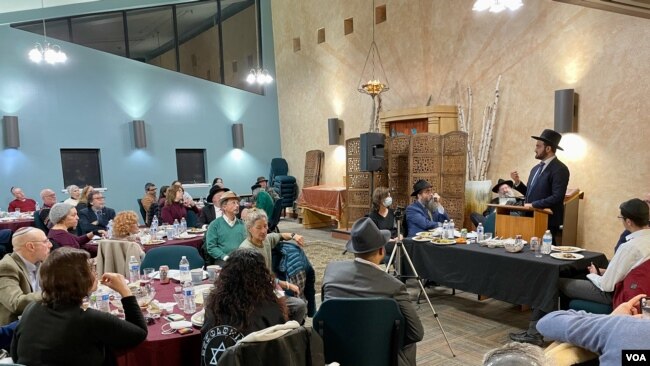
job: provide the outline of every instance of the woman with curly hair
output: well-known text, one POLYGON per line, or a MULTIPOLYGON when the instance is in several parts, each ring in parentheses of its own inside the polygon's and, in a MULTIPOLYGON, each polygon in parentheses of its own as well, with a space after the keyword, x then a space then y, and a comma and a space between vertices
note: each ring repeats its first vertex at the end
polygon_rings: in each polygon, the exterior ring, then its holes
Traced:
POLYGON ((52 252, 40 267, 40 273, 42 292, 42 301, 33 302, 27 306, 15 331, 11 349, 11 354, 15 362, 27 365, 102 365, 115 363, 111 349, 134 347, 146 339, 148 331, 143 315, 123 276, 115 273, 104 273, 100 279, 103 284, 120 294, 126 320, 122 320, 111 314, 90 308, 86 309, 82 308, 82 299, 97 289, 97 278, 90 266, 88 253, 81 250, 65 247, 52 252))
POLYGON ((135 241, 134 235, 139 233, 138 219, 137 214, 133 211, 122 211, 117 214, 113 220, 113 233, 112 239, 122 240, 135 241))
POLYGON ((275 325, 285 323, 287 319, 287 309, 284 299, 278 298, 274 291, 274 280, 265 263, 264 257, 258 251, 247 249, 239 249, 232 252, 229 257, 215 282, 215 286, 208 296, 205 307, 205 320, 201 332, 204 337, 214 326, 227 325, 234 327, 244 335, 275 325))

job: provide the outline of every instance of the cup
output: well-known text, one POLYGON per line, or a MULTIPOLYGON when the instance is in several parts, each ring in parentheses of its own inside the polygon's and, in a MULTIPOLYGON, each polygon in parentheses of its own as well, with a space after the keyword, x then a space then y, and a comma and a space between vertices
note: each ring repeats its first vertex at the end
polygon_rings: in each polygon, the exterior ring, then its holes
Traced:
POLYGON ((484 233, 484 240, 487 241, 487 240, 491 240, 493 236, 493 234, 489 232, 485 232, 487 233, 484 233))
POLYGON ((210 265, 208 266, 207 267, 208 277, 210 281, 215 281, 218 276, 221 270, 221 267, 218 265, 210 265))
POLYGON ((167 240, 172 240, 174 236, 174 228, 170 226, 169 228, 168 226, 166 230, 167 240))
POLYGON ((191 279, 193 284, 196 285, 201 284, 201 283, 203 279, 203 271, 200 267, 199 269, 193 269, 189 272, 191 272, 191 279))
POLYGON ((174 295, 173 293, 173 297, 179 310, 182 311, 183 311, 184 307, 184 298, 183 294, 179 294, 175 293, 174 295))
POLYGON ((141 278, 141 282, 143 282, 146 284, 148 284, 152 282, 153 280, 153 274, 155 271, 155 269, 153 268, 144 268, 143 271, 143 275, 141 278))
POLYGON ((650 297, 646 297, 641 299, 641 306, 642 314, 644 319, 650 319, 650 297))
POLYGON ((541 246, 539 242, 539 238, 537 237, 531 237, 530 244, 530 248, 532 252, 533 252, 535 257, 540 258, 542 257, 541 250, 541 246))

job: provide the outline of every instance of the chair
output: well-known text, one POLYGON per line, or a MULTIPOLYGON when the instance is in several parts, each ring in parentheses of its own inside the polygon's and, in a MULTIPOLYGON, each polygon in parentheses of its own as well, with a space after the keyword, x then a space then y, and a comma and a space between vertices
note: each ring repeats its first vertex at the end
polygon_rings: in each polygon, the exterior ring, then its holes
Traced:
POLYGON ((269 217, 268 228, 268 233, 274 232, 278 233, 280 232, 278 227, 281 217, 283 207, 282 206, 282 200, 278 199, 274 204, 273 211, 271 217, 269 217))
POLYGON ((202 268, 204 265, 204 261, 196 248, 190 246, 178 245, 169 245, 171 246, 166 246, 154 248, 147 252, 141 264, 141 270, 145 268, 158 268, 162 265, 168 265, 170 269, 178 269, 180 260, 182 256, 186 256, 190 264, 190 268, 202 268))
POLYGON ((220 325, 218 326, 214 326, 204 333, 202 340, 201 357, 201 365, 222 365, 221 358, 225 351, 233 346, 245 336, 239 330, 234 327, 226 325, 220 325))
POLYGON ((99 241, 97 251, 96 264, 97 262, 97 273, 100 275, 107 272, 119 273, 128 278, 129 274, 129 266, 128 264, 131 256, 135 256, 139 262, 144 254, 139 244, 124 240, 118 240, 104 239, 99 241))
POLYGON ((398 365, 398 353, 402 346, 405 332, 404 318, 395 299, 381 298, 357 298, 347 299, 335 298, 324 301, 313 319, 313 325, 323 339, 326 363, 337 362, 344 366, 350 365, 361 366, 367 365, 377 366, 398 365))
POLYGON ((285 159, 279 158, 274 158, 271 162, 270 175, 269 179, 274 189, 279 193, 283 208, 292 207, 297 194, 296 178, 288 175, 288 165, 285 159))
POLYGON ((39 229, 41 229, 46 235, 49 233, 49 229, 41 219, 40 215, 41 211, 42 210, 38 210, 34 211, 34 226, 39 229))
POLYGON ((492 213, 485 217, 484 224, 483 222, 484 232, 487 233, 493 233, 494 236, 496 236, 495 230, 496 216, 496 212, 492 212, 492 213))
POLYGON ((198 217, 196 213, 197 212, 195 212, 191 210, 187 210, 186 219, 187 228, 192 228, 197 226, 198 221, 198 217))
POLYGON ((578 299, 574 299, 569 302, 569 308, 575 310, 582 310, 590 313, 597 314, 608 314, 612 312, 612 306, 591 301, 578 299))
POLYGON ((142 199, 138 198, 137 201, 140 213, 142 217, 144 222, 146 223, 147 219, 146 211, 142 203, 142 199))

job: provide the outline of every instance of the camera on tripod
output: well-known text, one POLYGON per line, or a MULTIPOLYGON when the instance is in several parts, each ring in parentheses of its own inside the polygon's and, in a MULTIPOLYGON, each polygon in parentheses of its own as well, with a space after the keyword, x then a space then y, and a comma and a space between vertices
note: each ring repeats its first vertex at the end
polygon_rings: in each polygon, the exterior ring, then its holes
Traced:
POLYGON ((401 220, 404 214, 404 207, 401 207, 397 206, 394 211, 393 213, 396 220, 401 220))

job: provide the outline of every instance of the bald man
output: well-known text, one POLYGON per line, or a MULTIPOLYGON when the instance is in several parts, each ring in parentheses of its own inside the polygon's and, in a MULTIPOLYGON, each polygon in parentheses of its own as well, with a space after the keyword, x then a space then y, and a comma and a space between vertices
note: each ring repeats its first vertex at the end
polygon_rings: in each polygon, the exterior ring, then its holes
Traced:
POLYGON ((40 194, 43 204, 39 213, 39 216, 41 220, 46 227, 51 227, 49 220, 49 212, 52 206, 57 203, 57 198, 56 193, 52 189, 46 188, 41 191, 40 194))
POLYGON ((27 305, 31 302, 41 298, 38 270, 41 262, 45 260, 49 254, 52 245, 42 230, 32 227, 24 227, 14 233, 12 241, 14 253, 5 255, 0 262, 0 325, 5 325, 18 319, 27 305))

